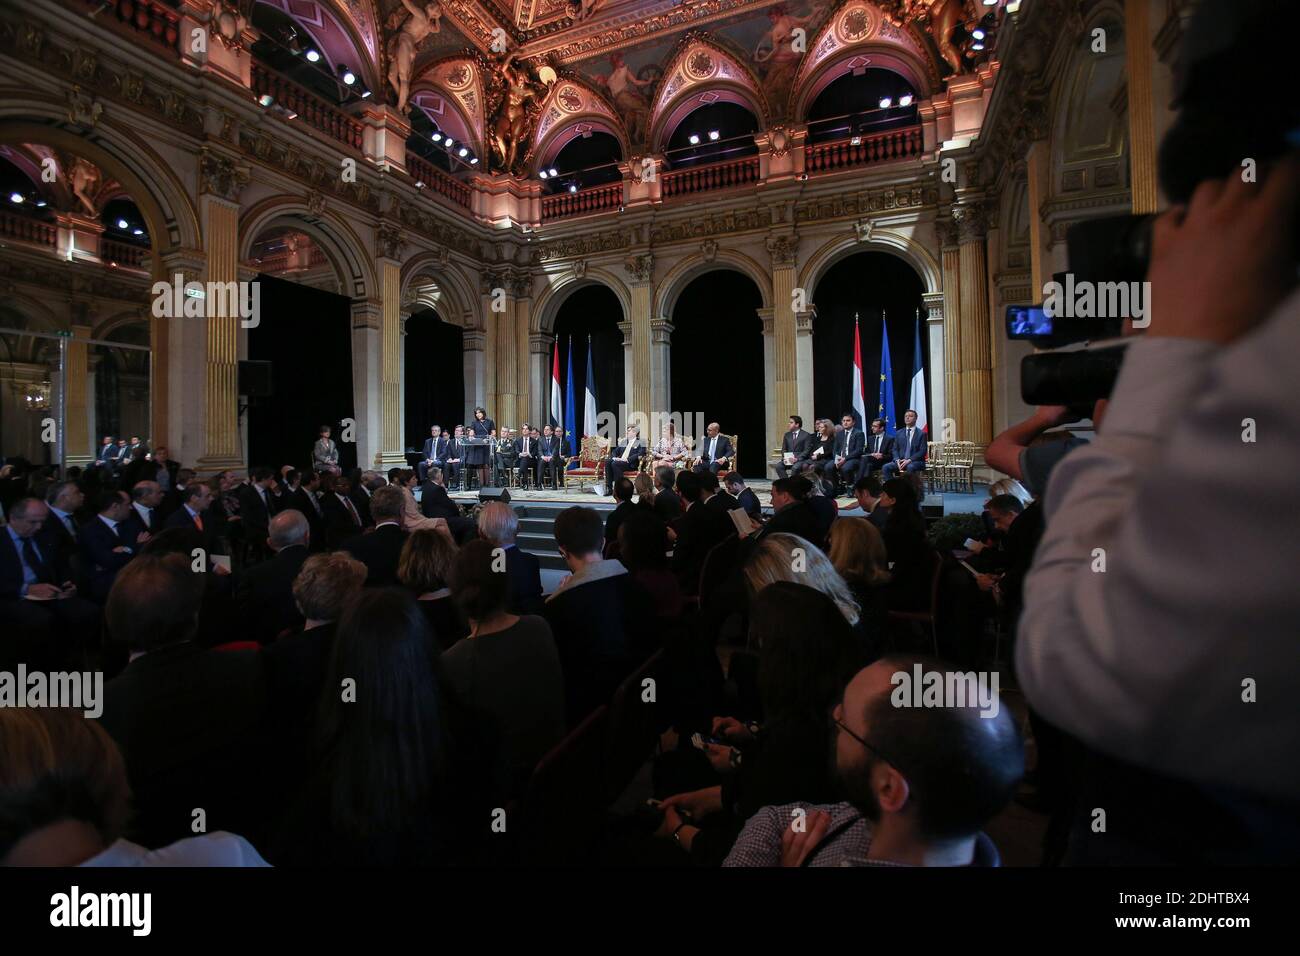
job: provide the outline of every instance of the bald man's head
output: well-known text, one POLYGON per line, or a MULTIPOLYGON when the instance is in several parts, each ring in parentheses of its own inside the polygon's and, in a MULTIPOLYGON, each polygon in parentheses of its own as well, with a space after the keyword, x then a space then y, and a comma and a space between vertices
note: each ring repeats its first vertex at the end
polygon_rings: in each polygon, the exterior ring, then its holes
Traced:
POLYGON ((308 544, 309 536, 309 525, 304 515, 295 509, 287 509, 273 516, 269 524, 268 542, 271 548, 277 552, 291 546, 308 544))

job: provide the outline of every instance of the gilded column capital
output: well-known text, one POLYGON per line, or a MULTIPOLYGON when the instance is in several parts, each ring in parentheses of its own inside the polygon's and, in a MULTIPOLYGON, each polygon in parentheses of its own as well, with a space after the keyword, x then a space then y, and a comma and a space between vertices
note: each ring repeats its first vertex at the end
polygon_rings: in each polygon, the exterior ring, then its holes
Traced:
POLYGON ((797 260, 797 247, 798 239, 793 234, 768 236, 765 244, 771 258, 772 267, 795 265, 797 260))
POLYGON ((199 153, 199 193, 213 195, 228 202, 237 204, 240 196, 250 180, 249 168, 222 154, 204 146, 199 153))
POLYGON ((961 204, 953 208, 952 213, 958 232, 958 240, 960 244, 981 241, 986 237, 989 226, 989 218, 983 202, 975 201, 961 204))
POLYGON ((624 267, 630 279, 635 283, 647 283, 651 281, 654 267, 654 255, 649 253, 628 256, 625 260, 624 267))

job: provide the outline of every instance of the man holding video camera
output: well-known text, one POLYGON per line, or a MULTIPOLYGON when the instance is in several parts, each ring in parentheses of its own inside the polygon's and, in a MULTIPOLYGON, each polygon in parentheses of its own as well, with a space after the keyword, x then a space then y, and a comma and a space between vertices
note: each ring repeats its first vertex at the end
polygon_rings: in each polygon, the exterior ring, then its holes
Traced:
POLYGON ((1300 857, 1300 664, 1295 637, 1300 608, 1295 561, 1300 515, 1292 502, 1300 463, 1300 294, 1297 290, 1297 212, 1300 190, 1295 104, 1229 111, 1222 101, 1222 72, 1228 64, 1268 63, 1250 68, 1252 87, 1278 89, 1284 62, 1270 63, 1267 4, 1245 1, 1206 4, 1188 34, 1180 121, 1162 147, 1162 185, 1176 204, 1153 222, 1150 264, 1150 327, 1129 343, 1096 440, 1065 455, 1051 472, 1045 495, 1046 528, 1025 586, 1025 605, 1017 636, 1016 671, 1032 708, 1098 755, 1081 795, 1092 825, 1077 816, 1070 856, 1080 862, 1293 862, 1300 857), (1098 808, 1109 813, 1108 826, 1096 827, 1098 808))

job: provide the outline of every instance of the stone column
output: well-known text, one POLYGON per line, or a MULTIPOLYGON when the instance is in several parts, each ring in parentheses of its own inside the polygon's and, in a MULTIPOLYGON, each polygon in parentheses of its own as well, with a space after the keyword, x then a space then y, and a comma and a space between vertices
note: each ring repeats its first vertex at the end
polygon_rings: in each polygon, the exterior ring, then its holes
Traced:
MULTIPOLYGON (((231 283, 238 289, 239 274, 238 235, 239 197, 249 178, 248 170, 229 158, 210 150, 204 150, 200 156, 200 207, 207 258, 206 268, 207 296, 204 301, 204 323, 206 327, 205 404, 204 451, 196 466, 200 472, 209 473, 228 469, 241 470, 244 466, 238 422, 238 394, 237 371, 239 333, 241 320, 238 307, 245 297, 214 294, 215 288, 211 283, 231 283)), ((261 321, 257 315, 246 321, 261 321)))
MULTIPOLYGON (((779 417, 798 413, 799 397, 797 342, 797 330, 792 293, 798 282, 796 264, 797 238, 791 234, 769 236, 765 244, 771 257, 773 326, 772 339, 773 362, 775 370, 774 395, 779 417)), ((767 437, 769 448, 780 447, 781 434, 778 426, 777 431, 770 431, 767 437)))
POLYGON ((1033 142, 1026 156, 1025 168, 1029 211, 1031 297, 1032 303, 1042 303, 1044 296, 1044 287, 1051 278, 1051 273, 1047 258, 1047 244, 1050 238, 1048 226, 1043 222, 1041 209, 1050 198, 1051 191, 1050 176, 1050 143, 1044 139, 1033 142))
POLYGON ((531 387, 531 365, 530 322, 533 303, 531 277, 525 274, 515 274, 511 280, 511 292, 513 299, 511 347, 515 354, 515 404, 517 425, 526 419, 540 428, 542 423, 538 422, 533 412, 537 390, 531 387))
MULTIPOLYGON (((668 319, 661 317, 653 320, 651 324, 650 375, 650 402, 652 410, 668 412, 672 410, 670 399, 671 381, 671 335, 674 327, 668 319)), ((678 409, 683 415, 692 410, 678 409)), ((657 436, 653 436, 653 440, 657 440, 657 436)))
POLYGON ((1125 47, 1127 86, 1127 111, 1129 130, 1132 212, 1137 215, 1155 213, 1158 205, 1155 126, 1153 102, 1153 73, 1152 39, 1149 21, 1149 0, 1125 0, 1125 47))
MULTIPOLYGON (((624 396, 623 409, 632 408, 633 382, 634 364, 635 360, 632 334, 633 322, 629 319, 618 323, 618 328, 623 335, 624 377, 624 396)), ((621 428, 615 428, 615 434, 621 434, 621 428)))
POLYGON ((815 310, 810 309, 794 313, 796 329, 796 369, 798 404, 799 413, 807 423, 813 421, 815 414, 813 359, 813 321, 815 317, 815 310))
POLYGON ((463 412, 459 420, 462 424, 472 418, 474 408, 481 405, 486 407, 487 395, 487 356, 488 334, 485 328, 475 328, 467 326, 463 334, 463 366, 465 389, 465 400, 463 412))
POLYGON ((929 344, 929 373, 928 398, 930 406, 928 413, 931 439, 937 441, 955 440, 955 435, 945 435, 944 423, 951 416, 947 409, 945 362, 945 301, 947 297, 943 292, 924 294, 923 299, 926 309, 926 332, 929 344))
MULTIPOLYGON (((651 416, 658 411, 667 411, 667 405, 671 403, 671 395, 666 396, 663 409, 655 406, 652 385, 651 351, 653 339, 652 312, 654 257, 650 253, 628 256, 624 264, 629 280, 631 296, 630 334, 632 359, 631 388, 626 394, 629 408, 629 424, 638 423, 630 417, 636 414, 651 416)), ((643 434, 651 441, 648 430, 652 420, 648 418, 640 421, 643 434)))
POLYGON ((985 445, 992 439, 991 336, 988 297, 986 246, 987 218, 982 200, 969 198, 953 210, 959 229, 961 360, 962 417, 959 423, 959 437, 985 445))
POLYGON ((93 334, 89 325, 72 325, 72 337, 67 344, 65 372, 66 390, 64 396, 64 455, 67 464, 84 467, 95 459, 96 440, 90 428, 90 415, 94 400, 93 392, 89 391, 88 356, 89 347, 86 342, 93 334))
MULTIPOLYGON (((356 443, 357 465, 367 469, 380 459, 383 445, 382 424, 381 380, 383 305, 381 298, 371 297, 352 302, 352 354, 353 366, 354 424, 352 439, 356 443)), ((335 438, 340 445, 348 441, 346 424, 342 433, 335 438)))
POLYGON ((529 374, 529 413, 530 421, 536 424, 539 429, 549 422, 550 394, 550 362, 555 339, 552 334, 538 332, 529 334, 528 340, 529 354, 528 370, 529 374))
POLYGON ((770 450, 779 446, 779 441, 774 445, 769 438, 774 434, 779 435, 784 429, 783 419, 777 418, 780 414, 777 408, 775 383, 776 378, 775 354, 773 340, 774 308, 758 308, 757 312, 762 324, 764 363, 764 413, 765 429, 764 434, 767 444, 762 450, 764 461, 770 456, 770 450))
POLYGON ((381 300, 380 363, 379 389, 381 440, 380 456, 374 463, 384 469, 405 464, 404 445, 402 440, 401 393, 402 340, 401 333, 401 249, 404 244, 398 226, 382 222, 376 232, 377 270, 381 300))
MULTIPOLYGON (((155 441, 165 441, 176 459, 196 468, 205 451, 204 435, 207 329, 203 319, 158 315, 150 311, 151 372, 153 392, 151 434, 155 441)), ((202 280, 206 264, 203 256, 193 250, 166 256, 159 264, 154 279, 164 282, 170 291, 174 284, 182 287, 202 280)), ((94 394, 92 390, 89 404, 94 405, 94 394)), ((98 448, 99 435, 93 439, 98 448)))
MULTIPOLYGON (((943 294, 942 302, 943 318, 943 374, 941 384, 937 375, 931 377, 943 394, 943 418, 951 421, 952 434, 947 437, 951 440, 964 439, 962 383, 962 329, 960 308, 961 276, 957 226, 949 212, 944 212, 936 222, 936 232, 941 246, 943 294)), ((942 420, 939 429, 932 428, 932 434, 944 435, 942 420)))

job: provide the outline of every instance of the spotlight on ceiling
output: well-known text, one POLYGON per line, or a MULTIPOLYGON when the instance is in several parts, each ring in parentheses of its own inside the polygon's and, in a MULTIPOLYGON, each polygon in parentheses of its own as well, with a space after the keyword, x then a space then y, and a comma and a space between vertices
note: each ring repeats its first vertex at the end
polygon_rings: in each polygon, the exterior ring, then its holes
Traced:
POLYGON ((575 193, 578 191, 578 187, 576 183, 571 183, 568 188, 569 193, 575 193))
POLYGON ((454 145, 454 139, 448 135, 445 140, 445 145, 448 150, 451 150, 454 145))
POLYGON ((39 208, 44 208, 47 206, 47 202, 42 199, 38 199, 35 205, 39 208))
POLYGON ((463 158, 468 155, 468 151, 466 147, 461 147, 458 151, 457 155, 463 158))
POLYGON ((268 93, 265 93, 258 97, 257 102, 264 108, 270 108, 274 103, 274 97, 268 93))
POLYGON ((709 141, 717 141, 720 135, 718 130, 713 130, 708 133, 709 141))
POLYGON ((976 40, 984 40, 986 36, 985 30, 977 28, 972 31, 972 37, 976 40))
POLYGON ((340 64, 339 69, 339 76, 343 83, 348 86, 352 86, 356 81, 356 75, 348 68, 344 64, 340 64))
POLYGON ((321 55, 317 49, 313 48, 308 48, 305 52, 305 56, 308 61, 312 63, 320 62, 321 55))
POLYGON ((368 98, 372 95, 372 91, 367 88, 363 88, 359 96, 363 99, 368 98))
POLYGON ((143 229, 137 228, 133 230, 133 235, 142 236, 144 233, 143 229))
POLYGON ((539 177, 544 180, 548 178, 548 173, 545 169, 539 172, 539 177))
POLYGON ((985 49, 985 45, 981 42, 976 42, 972 44, 972 50, 981 51, 985 49))
POLYGON ((995 6, 998 2, 998 0, 983 0, 983 6, 995 6))
POLYGON ((913 95, 909 93, 900 97, 899 101, 899 105, 905 107, 910 106, 913 101, 913 95))
POLYGON ((861 144, 862 140, 860 136, 855 135, 850 138, 850 144, 853 146, 858 146, 861 144))
POLYGON ((441 141, 443 137, 441 133, 436 131, 432 134, 431 138, 433 142, 437 143, 441 141))
POLYGON ((426 185, 423 181, 416 181, 415 185, 417 189, 424 189, 426 185))
POLYGON ((549 172, 550 176, 554 177, 558 175, 558 173, 555 167, 550 167, 549 172))
POLYGON ((478 157, 472 157, 470 160, 470 165, 474 165, 478 164, 479 160, 478 157))
POLYGON ((118 228, 124 230, 129 228, 129 224, 127 220, 123 219, 118 219, 117 224, 118 228))
POLYGON ((25 200, 22 194, 18 192, 13 192, 10 196, 10 201, 16 204, 20 204, 25 200))
POLYGON ((879 101, 879 107, 882 109, 886 109, 892 107, 892 98, 888 97, 882 97, 879 101))
POLYGON ((692 145, 698 145, 700 141, 699 135, 692 133, 689 137, 689 143, 692 145))

